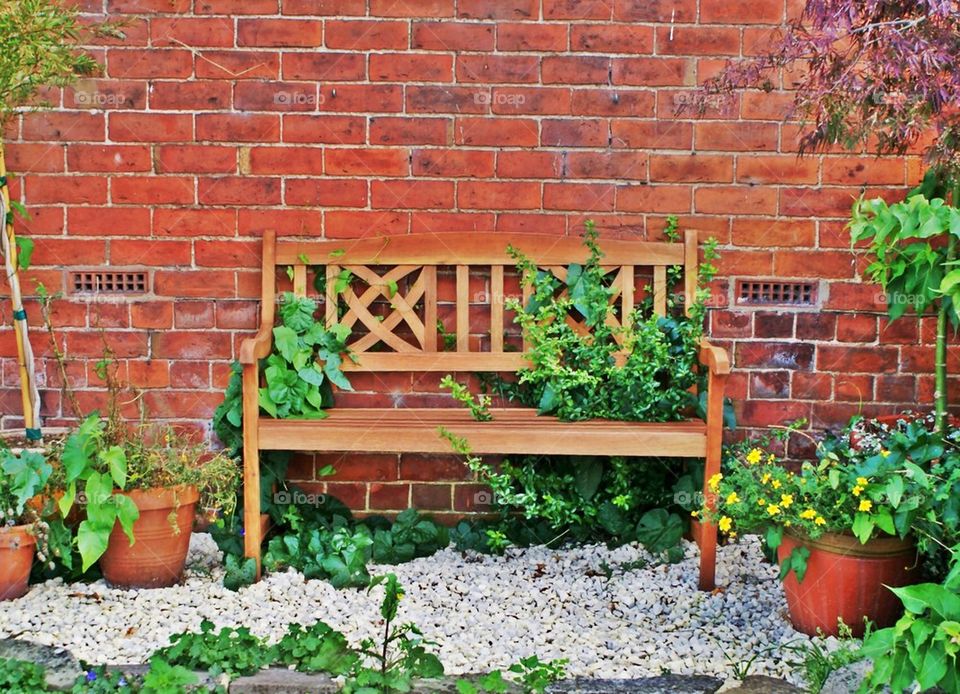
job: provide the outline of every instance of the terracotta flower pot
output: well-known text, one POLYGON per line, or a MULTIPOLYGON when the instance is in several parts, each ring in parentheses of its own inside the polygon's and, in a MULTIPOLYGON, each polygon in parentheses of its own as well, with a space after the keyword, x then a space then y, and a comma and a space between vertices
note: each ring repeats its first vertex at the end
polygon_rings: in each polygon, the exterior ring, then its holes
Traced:
POLYGON ((828 635, 838 635, 838 619, 842 619, 858 638, 864 631, 864 618, 868 618, 879 628, 890 626, 902 615, 902 603, 887 587, 898 587, 917 582, 919 572, 913 568, 916 563, 916 550, 913 544, 895 537, 874 538, 863 545, 852 535, 826 533, 818 539, 800 538, 785 534, 777 553, 781 562, 798 546, 802 545, 811 550, 804 581, 798 582, 795 572, 791 571, 783 582, 792 623, 798 630, 814 636, 819 630, 828 635))
POLYGON ((10 600, 23 596, 28 590, 29 578, 34 558, 36 543, 35 537, 29 532, 30 525, 0 527, 0 600, 10 600))
POLYGON ((133 532, 135 541, 132 546, 118 521, 111 533, 107 550, 98 562, 106 581, 114 586, 134 588, 155 588, 172 586, 180 581, 183 573, 199 495, 196 487, 180 487, 172 489, 133 490, 124 494, 133 500, 140 512, 140 518, 134 523, 133 532))

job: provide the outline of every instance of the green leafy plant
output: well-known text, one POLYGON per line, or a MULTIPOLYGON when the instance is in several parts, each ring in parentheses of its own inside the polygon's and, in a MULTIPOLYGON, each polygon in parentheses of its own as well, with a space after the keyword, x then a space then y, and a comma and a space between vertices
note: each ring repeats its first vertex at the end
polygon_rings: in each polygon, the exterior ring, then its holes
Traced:
MULTIPOLYGON (((349 328, 339 324, 328 327, 314 318, 318 303, 307 297, 298 297, 289 292, 283 295, 279 309, 281 324, 273 329, 275 350, 266 358, 263 371, 266 383, 259 391, 259 406, 273 417, 323 418, 325 408, 331 406, 333 401, 332 384, 344 390, 353 389, 341 370, 342 358, 350 332, 349 328)), ((233 426, 238 426, 235 412, 228 410, 224 415, 233 426)))
POLYGON ((305 628, 297 624, 289 625, 288 631, 276 646, 277 662, 290 666, 301 672, 326 672, 338 676, 350 673, 357 667, 360 657, 347 641, 343 634, 333 629, 324 622, 319 621, 305 628))
POLYGON ((441 388, 449 389, 453 398, 467 408, 475 421, 491 421, 493 417, 489 410, 492 400, 490 396, 486 394, 479 394, 475 396, 471 393, 468 387, 455 381, 452 376, 448 374, 443 377, 440 382, 441 388))
POLYGON ((942 584, 927 583, 891 589, 902 601, 906 612, 893 627, 876 631, 865 639, 861 654, 873 661, 874 667, 860 691, 880 691, 888 686, 896 694, 912 688, 915 681, 923 691, 937 687, 950 694, 960 693, 960 581, 960 546, 958 546, 953 569, 942 584))
POLYGON ((252 674, 273 661, 275 653, 263 640, 251 634, 249 627, 232 628, 227 626, 215 632, 215 625, 208 620, 202 620, 199 633, 187 632, 171 635, 170 645, 156 651, 153 656, 173 666, 181 666, 190 670, 205 670, 215 675, 225 673, 231 677, 252 674))
POLYGON ((10 659, 0 658, 0 691, 10 694, 31 694, 48 691, 45 680, 45 673, 44 668, 31 662, 10 659))
POLYGON ((941 434, 946 433, 948 396, 947 387, 947 319, 952 316, 955 326, 960 320, 960 270, 956 256, 957 241, 960 236, 960 211, 955 206, 960 188, 951 191, 954 205, 946 203, 935 172, 931 172, 923 185, 904 201, 889 205, 882 199, 865 200, 862 196, 854 205, 849 226, 852 243, 867 241, 875 259, 865 270, 871 279, 881 285, 886 294, 889 318, 896 321, 911 307, 919 317, 932 307, 937 313, 937 327, 935 357, 935 400, 937 427, 941 434))
MULTIPOLYGON (((820 692, 831 674, 855 662, 863 660, 861 649, 862 641, 853 637, 849 626, 841 624, 839 630, 839 639, 833 648, 828 648, 825 642, 817 639, 810 639, 794 644, 784 644, 783 649, 796 654, 802 659, 789 663, 802 673, 807 690, 814 694, 820 692)), ((868 624, 866 638, 869 638, 871 631, 868 624)))
POLYGON ((179 694, 186 691, 199 681, 197 675, 181 665, 172 665, 162 658, 155 655, 150 659, 149 670, 144 674, 141 691, 144 694, 179 694))
POLYGON ((343 691, 349 694, 385 694, 389 692, 411 692, 413 682, 418 679, 441 677, 444 673, 443 665, 438 658, 426 649, 433 643, 424 639, 421 630, 413 624, 396 625, 399 605, 404 593, 394 573, 374 578, 369 589, 382 584, 384 588, 384 596, 380 610, 383 623, 382 639, 364 639, 359 652, 363 659, 362 664, 353 671, 345 684, 343 691))

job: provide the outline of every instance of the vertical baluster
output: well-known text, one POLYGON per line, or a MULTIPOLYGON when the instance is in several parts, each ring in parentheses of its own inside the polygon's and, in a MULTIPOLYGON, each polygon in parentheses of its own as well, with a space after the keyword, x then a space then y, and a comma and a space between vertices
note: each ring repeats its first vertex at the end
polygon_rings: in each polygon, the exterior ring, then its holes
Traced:
POLYGON ((629 327, 632 320, 632 313, 634 309, 634 289, 635 281, 633 265, 625 265, 621 267, 621 324, 625 327, 629 327))
POLYGON ((438 352, 437 331, 437 265, 423 266, 422 273, 424 284, 424 336, 423 351, 428 352, 438 352))
POLYGON ((491 275, 489 296, 490 304, 490 325, 491 353, 502 353, 504 349, 504 266, 494 264, 491 268, 491 275))
POLYGON ((301 264, 294 265, 293 288, 294 295, 299 298, 304 298, 306 295, 306 287, 307 269, 305 265, 301 264))
POLYGON ((340 267, 336 265, 326 265, 325 318, 327 326, 335 324, 338 320, 337 309, 337 295, 335 287, 340 271, 340 267))
POLYGON ((666 275, 666 267, 659 265, 653 267, 653 278, 654 282, 653 286, 654 312, 657 315, 662 317, 666 315, 667 296, 666 275))
POLYGON ((457 291, 456 304, 456 328, 457 352, 469 352, 469 309, 470 305, 469 296, 469 265, 458 265, 456 269, 456 287, 457 291))

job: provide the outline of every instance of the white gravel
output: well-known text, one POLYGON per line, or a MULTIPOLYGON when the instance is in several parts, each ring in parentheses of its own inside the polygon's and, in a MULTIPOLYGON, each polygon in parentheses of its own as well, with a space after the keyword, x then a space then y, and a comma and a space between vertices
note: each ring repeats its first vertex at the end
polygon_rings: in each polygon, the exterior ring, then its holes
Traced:
MULTIPOLYGON (((787 622, 784 595, 774 567, 763 562, 757 538, 746 538, 738 544, 718 549, 718 582, 723 588, 709 595, 696 590, 698 556, 696 546, 687 544, 685 561, 675 565, 649 564, 646 568, 615 572, 608 581, 601 568, 648 557, 641 547, 630 545, 611 550, 601 545, 555 551, 541 547, 509 551, 505 557, 465 556, 451 549, 399 566, 372 566, 373 574, 395 572, 406 590, 399 618, 419 625, 450 673, 474 672, 507 666, 532 653, 543 659, 568 658, 570 675, 616 678, 654 676, 665 672, 732 676, 733 666, 758 655, 749 673, 797 678, 787 663, 797 657, 777 647, 807 640, 787 622)), ((111 589, 101 581, 91 584, 64 584, 58 579, 34 586, 26 596, 0 605, 0 637, 18 636, 45 644, 65 647, 90 663, 140 663, 178 631, 198 630, 202 618, 221 626, 250 626, 253 632, 275 641, 292 621, 307 624, 320 619, 343 632, 354 642, 376 634, 381 591, 336 590, 323 580, 306 581, 297 571, 275 574, 236 593, 222 588, 218 551, 207 534, 193 536, 185 584, 171 588, 139 591, 111 589)))

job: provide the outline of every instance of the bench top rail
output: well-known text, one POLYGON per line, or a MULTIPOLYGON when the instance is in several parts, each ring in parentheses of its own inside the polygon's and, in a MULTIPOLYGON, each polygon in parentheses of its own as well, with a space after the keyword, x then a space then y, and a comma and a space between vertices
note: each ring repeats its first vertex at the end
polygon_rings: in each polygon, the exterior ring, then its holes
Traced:
MULTIPOLYGON (((509 296, 526 299, 530 292, 519 288, 508 246, 515 248, 563 281, 570 263, 585 263, 588 253, 581 238, 511 233, 439 233, 332 240, 276 239, 273 231, 264 232, 261 333, 273 326, 277 285, 288 277, 293 292, 300 297, 308 294, 308 274, 319 265, 325 268, 324 316, 327 323, 341 322, 354 330, 348 347, 358 360, 344 362, 345 371, 514 371, 526 364, 524 345, 504 303, 509 296)), ((636 305, 637 281, 651 287, 654 313, 665 315, 667 302, 667 267, 684 266, 684 296, 693 296, 697 275, 697 231, 686 231, 683 243, 600 239, 604 271, 611 276, 611 302, 615 307, 607 321, 614 328, 629 320, 636 305)), ((585 330, 580 316, 572 315, 566 320, 576 330, 585 330)))

